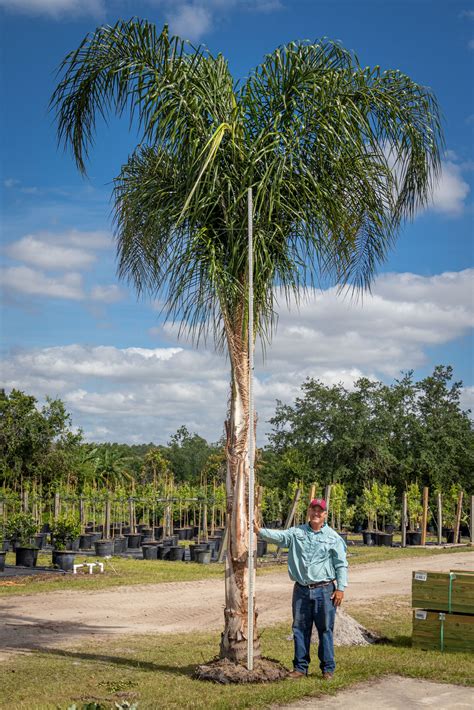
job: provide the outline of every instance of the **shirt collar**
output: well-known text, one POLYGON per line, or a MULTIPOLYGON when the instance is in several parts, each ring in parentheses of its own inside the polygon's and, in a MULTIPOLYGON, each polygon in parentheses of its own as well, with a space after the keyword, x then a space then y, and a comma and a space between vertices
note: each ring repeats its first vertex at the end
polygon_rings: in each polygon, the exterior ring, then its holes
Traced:
POLYGON ((309 522, 306 523, 309 530, 315 534, 323 532, 325 528, 328 524, 327 521, 325 521, 319 531, 317 531, 313 530, 309 522))

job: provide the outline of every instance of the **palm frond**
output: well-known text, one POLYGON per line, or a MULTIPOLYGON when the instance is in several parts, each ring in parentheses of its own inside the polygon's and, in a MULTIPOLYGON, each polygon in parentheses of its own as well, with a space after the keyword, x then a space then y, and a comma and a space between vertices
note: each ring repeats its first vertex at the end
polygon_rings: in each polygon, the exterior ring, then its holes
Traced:
POLYGON ((362 68, 356 56, 331 40, 287 44, 268 55, 242 85, 235 84, 225 59, 169 36, 166 26, 159 35, 152 24, 137 20, 100 28, 62 62, 63 77, 51 101, 58 118, 58 140, 72 147, 79 169, 83 171, 98 117, 129 111, 131 119, 137 115, 143 140, 125 164, 115 182, 115 218, 119 275, 133 283, 138 293, 162 297, 165 315, 188 329, 197 340, 212 332, 219 343, 230 323, 245 337, 247 292, 247 188, 252 187, 254 195, 254 296, 256 333, 270 339, 276 319, 277 293, 282 292, 288 300, 303 293, 308 285, 330 282, 368 289, 379 264, 386 258, 402 224, 426 203, 439 171, 442 136, 439 108, 431 91, 398 71, 362 68))

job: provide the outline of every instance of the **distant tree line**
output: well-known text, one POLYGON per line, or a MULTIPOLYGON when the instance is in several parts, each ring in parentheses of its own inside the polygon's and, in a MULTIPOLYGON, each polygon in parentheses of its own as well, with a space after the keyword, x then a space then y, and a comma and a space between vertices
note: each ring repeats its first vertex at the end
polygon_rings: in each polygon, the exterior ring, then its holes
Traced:
MULTIPOLYGON (((454 381, 451 366, 437 366, 431 375, 417 382, 410 371, 389 385, 361 377, 350 390, 341 384, 328 386, 315 379, 306 379, 293 405, 277 402, 266 447, 258 452, 257 477, 266 489, 279 489, 286 494, 298 484, 307 487, 314 483, 321 487, 329 483, 343 483, 352 501, 375 481, 393 486, 400 492, 414 482, 442 491, 456 485, 472 493, 474 476, 474 433, 470 412, 461 410, 462 383, 454 381)), ((92 486, 112 489, 152 483, 164 475, 172 475, 176 484, 200 485, 204 478, 221 482, 226 474, 223 442, 211 443, 182 425, 165 445, 106 443, 100 444, 84 442, 82 432, 73 429, 70 415, 61 400, 48 398, 41 408, 35 398, 18 390, 7 393, 0 391, 0 486, 18 490, 34 481, 36 489, 47 490, 61 484, 76 486, 78 492, 92 486)))
POLYGON ((447 491, 454 483, 467 491, 472 491, 474 478, 474 433, 469 411, 463 411, 461 405, 462 383, 453 381, 453 369, 449 366, 437 366, 431 375, 416 382, 411 371, 389 385, 361 377, 350 390, 341 384, 329 386, 310 378, 301 386, 301 394, 292 405, 277 402, 275 415, 270 421, 269 445, 263 451, 260 474, 261 483, 284 488, 290 480, 298 480, 308 485, 315 481, 321 485, 337 482, 344 483, 352 498, 360 494, 363 488, 375 481, 393 486, 399 492, 413 482, 428 486, 433 490, 447 491))

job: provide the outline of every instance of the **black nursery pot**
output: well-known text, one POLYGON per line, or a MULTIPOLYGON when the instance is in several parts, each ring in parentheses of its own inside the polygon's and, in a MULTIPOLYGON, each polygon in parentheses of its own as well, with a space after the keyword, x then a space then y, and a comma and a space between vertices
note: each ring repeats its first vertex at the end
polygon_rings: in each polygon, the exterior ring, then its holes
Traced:
POLYGON ((66 545, 68 550, 75 551, 75 552, 79 551, 80 545, 80 537, 75 537, 77 538, 68 538, 66 541, 66 545))
POLYGON ((127 537, 123 536, 117 536, 115 537, 114 538, 114 553, 119 554, 123 553, 126 551, 127 547, 127 537))
POLYGON ((185 549, 183 546, 176 545, 178 546, 171 546, 169 549, 169 557, 170 561, 183 561, 184 557, 185 549))
POLYGON ((34 535, 34 542, 36 546, 38 549, 42 549, 44 545, 46 534, 47 533, 38 533, 34 535))
POLYGON ((53 565, 64 571, 73 571, 75 556, 75 552, 67 550, 68 551, 52 550, 52 561, 53 565))
POLYGON ((367 531, 362 531, 363 543, 368 546, 372 546, 375 545, 376 541, 376 534, 374 531, 370 531, 366 530, 367 531))
POLYGON ((165 560, 169 559, 170 551, 171 547, 168 545, 160 545, 156 547, 158 552, 157 556, 159 560, 165 560))
POLYGON ((36 567, 37 561, 38 552, 38 548, 26 547, 22 547, 20 546, 16 548, 16 566, 32 567, 36 567))
POLYGON ((212 554, 211 550, 200 550, 196 552, 196 557, 195 561, 200 564, 209 564, 211 561, 211 554, 212 554))
POLYGON ((208 548, 208 547, 206 543, 202 543, 204 544, 191 544, 189 545, 190 557, 191 561, 196 561, 196 556, 197 552, 202 550, 207 552, 208 548))
POLYGON ((222 539, 219 537, 213 537, 209 536, 208 539, 209 549, 211 550, 212 554, 211 556, 213 560, 217 559, 220 549, 222 543, 222 539))
POLYGON ((5 566, 6 551, 2 550, 0 550, 0 573, 3 572, 4 572, 5 566))
POLYGON ((127 545, 129 549, 138 549, 140 546, 141 537, 141 533, 132 533, 126 536, 128 540, 128 541, 127 545))
MULTIPOLYGON (((455 540, 455 531, 456 530, 447 528, 445 532, 447 545, 448 544, 454 544, 455 540)), ((458 536, 458 541, 456 542, 460 543, 461 541, 461 532, 460 530, 458 536)))
POLYGON ((158 546, 154 544, 144 544, 143 546, 142 544, 143 559, 148 560, 157 560, 158 546))
POLYGON ((97 540, 94 544, 96 556, 101 557, 105 557, 112 556, 114 552, 114 540, 97 540))
POLYGON ((79 548, 83 550, 86 550, 91 549, 92 543, 92 535, 90 534, 85 533, 80 536, 79 541, 79 548))
POLYGON ((406 544, 411 546, 414 545, 421 545, 421 541, 422 537, 421 531, 407 531, 406 536, 406 544))
POLYGON ((263 557, 267 552, 267 542, 264 540, 258 540, 257 543, 257 557, 263 557))
POLYGON ((382 546, 391 547, 392 545, 393 534, 391 533, 378 532, 376 536, 376 542, 377 546, 382 546))

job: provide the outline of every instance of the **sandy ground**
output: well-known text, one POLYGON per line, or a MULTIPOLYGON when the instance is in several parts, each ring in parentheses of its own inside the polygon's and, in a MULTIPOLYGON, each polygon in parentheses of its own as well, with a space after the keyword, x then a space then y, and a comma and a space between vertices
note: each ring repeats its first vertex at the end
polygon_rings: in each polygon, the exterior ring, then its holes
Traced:
POLYGON ((408 710, 434 707, 438 710, 472 710, 473 704, 473 688, 394 676, 390 676, 372 683, 354 686, 347 690, 338 693, 333 698, 307 698, 289 705, 272 706, 271 710, 309 710, 320 708, 324 704, 324 710, 344 709, 357 710, 367 710, 373 708, 380 710, 408 710))
MULTIPOLYGON (((94 637, 113 635, 175 633, 221 629, 223 621, 224 582, 219 580, 198 581, 152 585, 127 586, 93 592, 81 591, 63 591, 0 598, 0 660, 15 652, 58 647, 70 647, 94 637)), ((351 569, 346 596, 347 602, 361 601, 394 595, 410 594, 412 571, 417 569, 447 571, 451 569, 474 569, 474 551, 360 565, 351 569)), ((290 619, 292 585, 285 570, 258 577, 256 587, 260 628, 290 619)))

